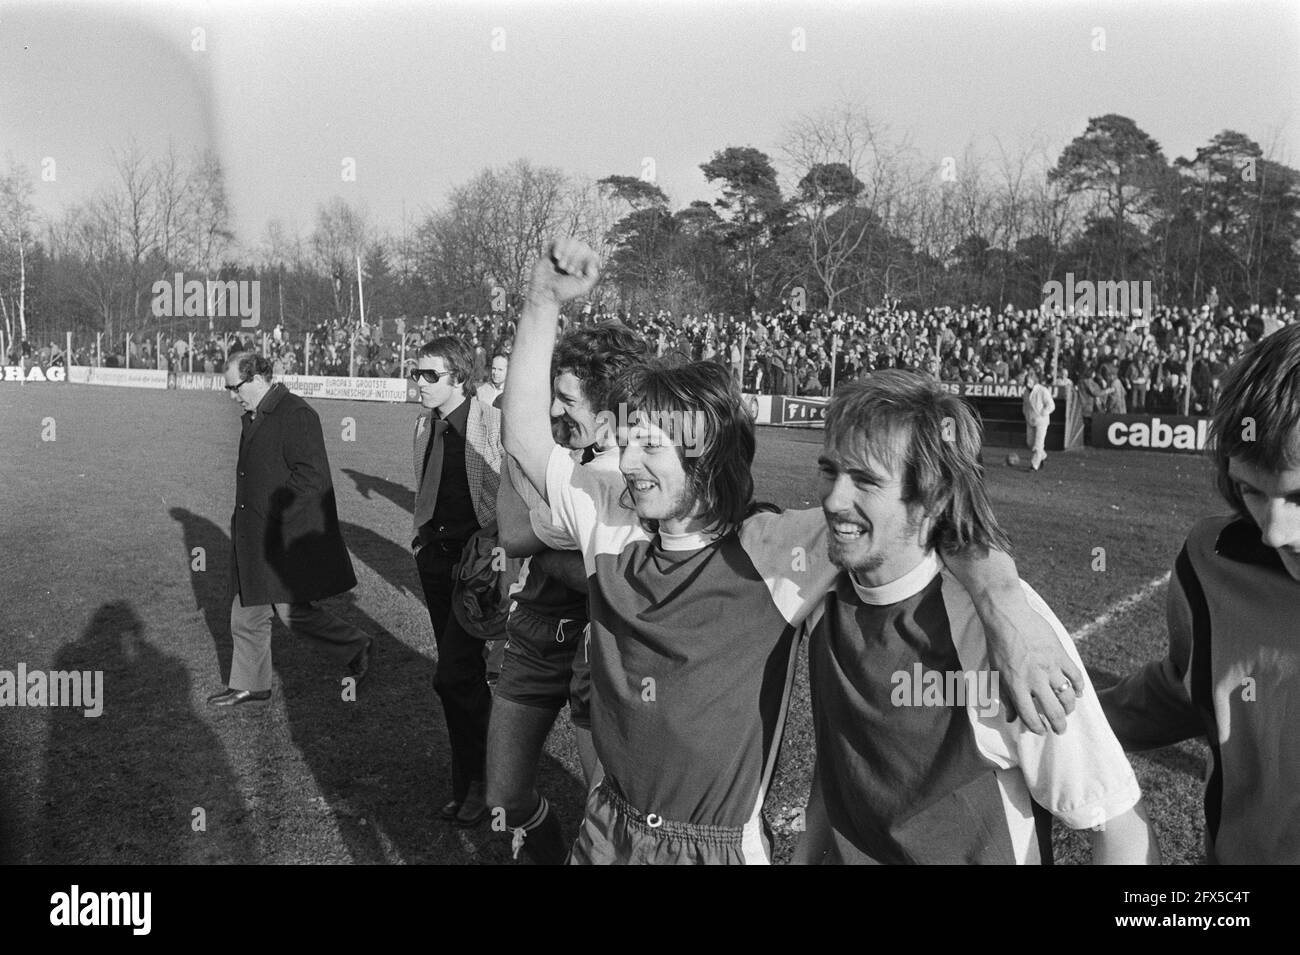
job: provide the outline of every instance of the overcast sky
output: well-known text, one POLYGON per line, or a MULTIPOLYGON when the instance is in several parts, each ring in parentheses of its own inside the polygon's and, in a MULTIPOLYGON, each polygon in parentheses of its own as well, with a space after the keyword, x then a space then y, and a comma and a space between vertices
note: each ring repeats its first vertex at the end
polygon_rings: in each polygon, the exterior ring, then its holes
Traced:
POLYGON ((126 3, 16 3, 0 2, 0 151, 39 174, 43 160, 54 159, 55 182, 37 182, 38 209, 53 214, 112 180, 110 152, 135 139, 147 154, 212 145, 225 167, 238 238, 255 245, 272 217, 308 233, 318 204, 335 194, 364 205, 379 224, 396 228, 403 211, 415 218, 479 170, 521 158, 591 176, 641 173, 644 158, 653 158, 658 182, 678 205, 713 196, 698 167, 727 145, 753 145, 774 155, 788 122, 846 100, 860 104, 935 163, 974 142, 988 152, 1038 139, 1056 151, 1085 128, 1088 118, 1114 112, 1131 117, 1160 143, 1167 157, 1188 156, 1225 127, 1244 132, 1291 166, 1300 165, 1300 3, 1190 0, 1099 2, 640 2, 390 3, 126 3), (344 158, 356 160, 356 182, 341 181, 344 158))

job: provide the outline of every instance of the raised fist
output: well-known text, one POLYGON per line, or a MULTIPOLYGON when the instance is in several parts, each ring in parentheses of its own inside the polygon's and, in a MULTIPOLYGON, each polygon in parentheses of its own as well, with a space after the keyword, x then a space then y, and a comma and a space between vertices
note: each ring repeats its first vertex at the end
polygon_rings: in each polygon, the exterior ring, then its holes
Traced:
POLYGON ((557 306, 588 293, 598 281, 600 269, 599 259, 595 252, 582 241, 571 237, 558 239, 548 244, 532 269, 527 297, 539 304, 553 304, 557 306))

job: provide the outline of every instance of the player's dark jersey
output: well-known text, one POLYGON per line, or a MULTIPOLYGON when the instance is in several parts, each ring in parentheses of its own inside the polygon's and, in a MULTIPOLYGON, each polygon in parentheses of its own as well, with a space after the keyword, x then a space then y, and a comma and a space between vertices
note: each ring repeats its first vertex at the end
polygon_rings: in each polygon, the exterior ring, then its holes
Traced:
POLYGON ((825 524, 820 510, 754 515, 737 531, 715 540, 698 535, 650 535, 618 500, 625 486, 616 465, 576 467, 569 455, 557 448, 548 466, 547 489, 553 520, 580 544, 590 584, 593 737, 605 774, 625 800, 642 813, 682 823, 746 828, 746 859, 764 862, 757 821, 784 720, 800 624, 823 598, 836 571, 825 558, 825 524))
POLYGON ((1258 525, 1233 515, 1200 520, 1192 529, 1175 563, 1169 586, 1168 612, 1169 652, 1101 694, 1101 703, 1124 747, 1139 750, 1170 745, 1195 736, 1207 740, 1211 755, 1204 796, 1207 858, 1213 864, 1295 864, 1300 862, 1300 749, 1300 645, 1296 620, 1300 605, 1300 582, 1290 576, 1276 550, 1264 544, 1258 525))
MULTIPOLYGON (((809 635, 809 673, 818 755, 818 776, 833 836, 832 862, 1003 864, 1050 862, 1050 814, 1072 828, 1094 827, 1132 808, 1140 796, 1136 779, 1090 688, 1084 691, 1063 735, 1036 736, 999 714, 996 673, 990 669, 983 630, 967 592, 932 553, 909 574, 880 587, 865 587, 841 573, 809 635)), ((1065 630, 1029 586, 1023 584, 1029 604, 1052 625, 1076 665, 1083 669, 1065 630)))

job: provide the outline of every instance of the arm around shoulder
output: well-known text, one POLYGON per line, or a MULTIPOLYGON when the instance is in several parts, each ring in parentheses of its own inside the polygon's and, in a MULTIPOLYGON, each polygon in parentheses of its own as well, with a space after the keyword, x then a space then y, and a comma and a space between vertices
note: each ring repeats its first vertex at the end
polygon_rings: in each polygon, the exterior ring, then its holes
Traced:
POLYGON ((1005 552, 994 549, 984 550, 972 545, 961 551, 942 555, 947 567, 969 594, 985 631, 990 656, 1017 715, 1033 733, 1042 733, 1044 718, 1055 733, 1065 732, 1067 715, 1073 710, 1075 694, 1082 692, 1085 685, 1083 673, 1066 652, 1051 624, 1030 606, 1013 559, 1005 552), (1071 690, 1061 690, 1068 684, 1071 690))

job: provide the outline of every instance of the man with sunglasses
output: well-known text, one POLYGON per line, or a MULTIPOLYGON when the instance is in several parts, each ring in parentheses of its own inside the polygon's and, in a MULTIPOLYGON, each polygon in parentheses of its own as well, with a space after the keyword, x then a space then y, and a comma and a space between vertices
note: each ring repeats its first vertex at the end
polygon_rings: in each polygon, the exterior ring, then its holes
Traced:
POLYGON ((418 417, 414 437, 414 460, 416 483, 412 546, 435 637, 438 658, 434 686, 444 709, 452 760, 452 797, 440 808, 440 816, 465 828, 480 824, 488 813, 484 792, 486 744, 491 698, 487 683, 484 642, 466 632, 452 611, 453 571, 470 536, 495 521, 501 465, 500 411, 466 394, 466 383, 472 378, 473 354, 463 342, 453 337, 437 337, 420 348, 411 378, 415 381, 424 412, 418 417))
POLYGON ((209 704, 224 707, 269 700, 272 680, 271 625, 273 611, 294 634, 311 638, 340 663, 350 663, 350 673, 360 682, 369 672, 373 638, 314 603, 354 588, 356 579, 339 524, 330 469, 319 418, 309 404, 279 383, 272 384, 272 362, 256 353, 243 352, 225 368, 225 387, 244 412, 238 458, 236 501, 231 523, 232 556, 230 577, 233 656, 228 689, 209 697, 209 704))

